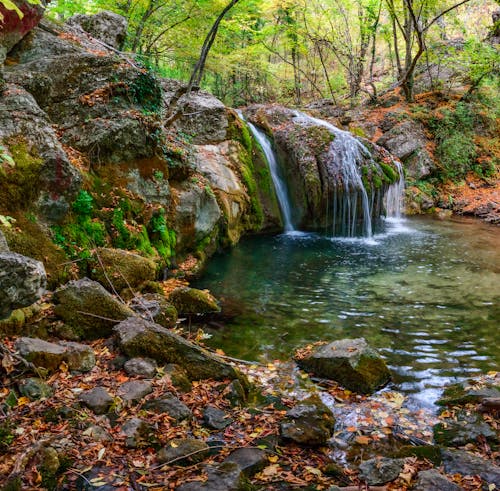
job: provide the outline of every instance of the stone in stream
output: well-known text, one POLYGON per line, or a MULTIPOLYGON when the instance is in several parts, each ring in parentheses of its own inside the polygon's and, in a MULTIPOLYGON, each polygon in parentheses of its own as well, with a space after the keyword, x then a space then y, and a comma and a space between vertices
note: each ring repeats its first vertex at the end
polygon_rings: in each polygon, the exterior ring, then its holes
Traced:
POLYGON ((87 278, 71 281, 54 292, 53 300, 55 305, 54 311, 57 316, 64 320, 66 325, 71 327, 77 336, 83 339, 94 339, 111 335, 113 328, 118 322, 134 315, 133 311, 115 298, 98 283, 87 278))
POLYGON ((207 291, 197 289, 188 287, 179 287, 172 291, 172 292, 169 296, 169 300, 175 307, 180 314, 203 314, 215 312, 220 312, 220 307, 214 297, 207 291))
POLYGON ((215 466, 207 466, 206 471, 208 475, 208 479, 204 482, 192 482, 184 484, 177 488, 180 491, 251 491, 255 489, 247 479, 244 473, 237 463, 230 462, 225 462, 215 466))
POLYGON ((93 389, 87 390, 80 394, 79 399, 82 403, 90 409, 96 414, 106 414, 110 409, 114 402, 114 400, 108 392, 102 387, 96 387, 93 389))
POLYGON ((118 344, 123 352, 130 357, 149 357, 161 363, 176 363, 184 369, 191 380, 198 380, 212 378, 216 380, 231 379, 238 379, 242 377, 232 366, 217 356, 186 340, 180 336, 158 325, 139 318, 130 318, 118 324, 115 328, 118 344))
POLYGON ((429 469, 431 470, 419 471, 417 481, 413 489, 412 487, 413 491, 459 491, 463 488, 450 481, 444 476, 434 469, 429 469))
POLYGON ((178 422, 183 420, 192 418, 192 412, 186 405, 171 393, 166 393, 160 398, 148 401, 142 408, 148 411, 152 411, 158 413, 164 413, 171 417, 178 422))
POLYGON ((64 361, 70 370, 82 372, 90 371, 94 367, 96 362, 94 353, 91 347, 77 343, 71 342, 67 342, 51 343, 40 339, 34 338, 22 337, 17 340, 15 344, 16 348, 21 356, 33 364, 37 367, 46 369, 50 372, 55 372, 64 361))
POLYGON ((388 383, 392 376, 384 361, 376 351, 368 345, 364 337, 355 339, 344 339, 313 348, 311 352, 304 356, 296 358, 298 365, 306 371, 311 372, 320 377, 328 378, 337 382, 347 389, 363 394, 369 394, 388 383))
POLYGON ((434 437, 436 444, 450 447, 459 447, 467 444, 476 442, 478 438, 482 437, 491 442, 498 443, 498 434, 480 415, 474 414, 467 414, 467 412, 458 412, 456 419, 447 419, 443 422, 438 424, 433 427, 434 437))
POLYGON ((442 449, 442 462, 444 469, 447 474, 460 474, 464 476, 479 475, 483 481, 488 484, 493 484, 500 489, 500 467, 491 462, 465 451, 460 450, 442 449))
POLYGON ((475 381, 473 380, 469 380, 446 387, 440 399, 436 403, 437 405, 444 406, 462 406, 469 403, 477 403, 486 398, 496 398, 500 397, 500 390, 492 384, 481 388, 473 388, 475 381))
POLYGON ((403 468, 404 462, 402 459, 393 459, 383 457, 366 460, 359 467, 359 479, 366 482, 368 485, 373 486, 382 485, 391 481, 392 481, 398 477, 403 468))
POLYGON ((47 278, 43 263, 19 254, 8 252, 0 252, 0 319, 7 318, 13 310, 29 306, 39 300, 45 292, 47 278))
POLYGON ((317 446, 326 444, 329 439, 332 437, 335 420, 330 410, 321 401, 318 396, 312 396, 303 401, 287 412, 286 419, 281 425, 280 429, 282 437, 307 446, 317 446))

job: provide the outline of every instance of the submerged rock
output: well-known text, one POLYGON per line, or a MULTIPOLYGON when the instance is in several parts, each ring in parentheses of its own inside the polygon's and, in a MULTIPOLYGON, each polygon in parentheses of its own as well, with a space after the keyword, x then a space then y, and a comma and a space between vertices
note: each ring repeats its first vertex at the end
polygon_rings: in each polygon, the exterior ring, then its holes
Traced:
POLYGON ((119 346, 126 355, 132 357, 142 356, 151 358, 161 363, 176 363, 184 369, 191 380, 196 380, 212 378, 216 380, 229 379, 237 379, 241 376, 233 367, 221 359, 178 335, 158 325, 139 318, 130 318, 116 325, 115 330, 119 346))
POLYGON ((313 349, 311 353, 296 359, 300 367, 321 377, 332 379, 348 389, 363 394, 371 393, 389 382, 391 375, 384 361, 376 351, 369 346, 364 338, 346 339, 319 346, 313 349))
POLYGON ((208 291, 187 287, 180 287, 173 290, 169 297, 170 302, 174 305, 178 312, 182 314, 203 314, 215 312, 220 312, 220 308, 216 300, 208 291))
POLYGON ((6 252, 0 253, 0 319, 7 318, 13 310, 29 306, 39 300, 45 291, 47 278, 43 263, 19 254, 6 252))
POLYGON ((321 401, 318 396, 311 396, 287 412, 286 419, 281 425, 281 435, 285 438, 304 445, 313 446, 324 445, 332 437, 335 420, 331 412, 321 401))
POLYGON ((64 320, 66 324, 72 328, 77 336, 84 339, 92 339, 109 336, 112 332, 113 327, 120 321, 134 315, 133 311, 117 300, 98 283, 87 278, 71 281, 54 292, 53 300, 55 305, 54 313, 64 320))

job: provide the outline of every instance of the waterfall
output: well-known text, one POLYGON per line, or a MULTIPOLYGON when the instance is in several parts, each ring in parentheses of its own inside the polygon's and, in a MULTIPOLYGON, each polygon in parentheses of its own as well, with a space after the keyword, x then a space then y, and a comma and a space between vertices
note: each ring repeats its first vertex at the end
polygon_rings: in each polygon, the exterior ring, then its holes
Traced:
POLYGON ((358 209, 358 203, 361 203, 362 233, 365 237, 372 237, 372 214, 374 203, 369 199, 357 164, 364 158, 371 158, 371 154, 365 146, 349 132, 341 130, 328 122, 310 116, 295 110, 296 119, 327 128, 335 137, 329 148, 329 154, 332 169, 341 176, 341 182, 334 186, 333 193, 333 201, 331 205, 333 217, 332 230, 332 236, 338 235, 352 237, 357 235, 358 209))
POLYGON ((264 132, 251 123, 246 120, 241 112, 237 110, 237 112, 240 117, 248 126, 252 134, 263 150, 271 175, 282 217, 285 232, 291 232, 295 230, 293 224, 291 215, 291 205, 286 184, 280 173, 279 166, 276 154, 273 149, 270 140, 264 132))
POLYGON ((396 166, 400 176, 399 181, 391 185, 390 185, 386 193, 385 202, 386 218, 390 218, 399 220, 402 216, 402 207, 404 196, 405 187, 404 172, 401 163, 398 161, 394 160, 394 163, 396 166))

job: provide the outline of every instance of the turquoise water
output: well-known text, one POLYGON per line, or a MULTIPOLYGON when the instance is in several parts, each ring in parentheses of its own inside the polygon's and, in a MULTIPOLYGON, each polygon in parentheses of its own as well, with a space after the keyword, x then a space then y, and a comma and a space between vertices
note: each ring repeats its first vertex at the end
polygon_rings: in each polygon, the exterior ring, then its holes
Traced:
POLYGON ((500 278, 500 228, 469 220, 442 221, 417 218, 386 223, 384 232, 371 239, 329 239, 309 234, 252 237, 243 241, 235 248, 213 258, 197 287, 210 289, 222 302, 225 317, 215 323, 219 328, 207 330, 213 335, 208 344, 221 348, 229 355, 249 360, 266 361, 289 358, 297 347, 319 340, 329 341, 349 337, 364 337, 381 352, 392 369, 397 389, 424 399, 433 399, 444 384, 479 373, 497 369, 499 364, 500 278))

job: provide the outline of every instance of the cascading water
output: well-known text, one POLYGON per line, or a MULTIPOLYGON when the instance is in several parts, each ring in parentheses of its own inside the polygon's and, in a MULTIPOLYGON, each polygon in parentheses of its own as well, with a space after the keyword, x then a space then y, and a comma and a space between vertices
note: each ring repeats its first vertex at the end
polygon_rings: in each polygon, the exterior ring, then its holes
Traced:
POLYGON ((270 140, 264 132, 251 123, 246 120, 241 112, 237 110, 237 112, 240 117, 248 126, 254 137, 261 147, 263 151, 268 164, 276 194, 277 200, 281 210, 284 229, 285 232, 293 232, 295 229, 292 220, 291 206, 287 188, 285 182, 280 174, 277 157, 272 147, 270 140))
POLYGON ((353 237, 357 235, 358 215, 358 203, 361 203, 362 229, 362 235, 366 237, 372 237, 372 219, 374 200, 370 200, 357 164, 364 159, 372 159, 371 154, 365 146, 349 132, 344 131, 325 121, 296 111, 295 115, 297 120, 327 128, 335 137, 329 148, 329 154, 333 176, 341 176, 341 182, 334 182, 333 193, 333 201, 331 205, 333 217, 332 230, 332 236, 339 236, 353 237))
POLYGON ((393 160, 396 166, 400 177, 398 181, 390 186, 389 187, 386 193, 385 200, 386 218, 400 220, 402 217, 402 206, 405 188, 404 172, 401 164, 399 161, 393 160))

